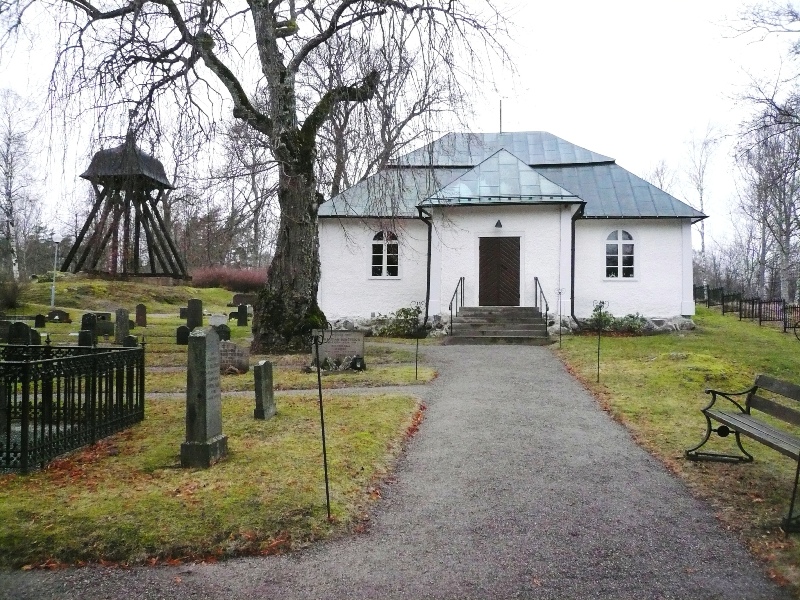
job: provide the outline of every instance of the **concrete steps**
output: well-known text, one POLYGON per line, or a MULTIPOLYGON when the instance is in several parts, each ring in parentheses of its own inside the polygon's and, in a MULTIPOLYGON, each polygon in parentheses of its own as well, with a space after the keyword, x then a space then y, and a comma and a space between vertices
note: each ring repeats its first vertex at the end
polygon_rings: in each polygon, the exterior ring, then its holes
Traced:
POLYGON ((545 345, 551 343, 547 330, 546 321, 538 308, 528 307, 462 307, 453 319, 451 334, 445 340, 446 345, 471 344, 485 345, 494 344, 545 345))

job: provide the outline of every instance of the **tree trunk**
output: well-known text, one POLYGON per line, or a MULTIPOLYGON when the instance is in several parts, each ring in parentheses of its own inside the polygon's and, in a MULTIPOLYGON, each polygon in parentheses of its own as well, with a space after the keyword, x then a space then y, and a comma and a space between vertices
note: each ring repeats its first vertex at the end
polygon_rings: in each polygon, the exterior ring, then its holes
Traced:
POLYGON ((313 175, 290 175, 284 167, 279 178, 279 198, 281 214, 275 255, 269 268, 267 285, 260 293, 254 310, 252 350, 257 353, 302 352, 310 351, 312 330, 323 327, 326 322, 325 316, 317 305, 317 293, 320 274, 319 246, 317 232, 317 201, 316 182, 313 175))

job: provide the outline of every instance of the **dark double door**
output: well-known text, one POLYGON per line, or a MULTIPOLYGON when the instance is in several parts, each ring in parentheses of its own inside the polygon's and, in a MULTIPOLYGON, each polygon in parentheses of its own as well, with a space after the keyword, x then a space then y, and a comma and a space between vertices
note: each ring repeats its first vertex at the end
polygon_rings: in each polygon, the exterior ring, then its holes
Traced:
POLYGON ((520 237, 487 237, 479 239, 479 306, 519 306, 520 302, 519 292, 520 288, 520 237))

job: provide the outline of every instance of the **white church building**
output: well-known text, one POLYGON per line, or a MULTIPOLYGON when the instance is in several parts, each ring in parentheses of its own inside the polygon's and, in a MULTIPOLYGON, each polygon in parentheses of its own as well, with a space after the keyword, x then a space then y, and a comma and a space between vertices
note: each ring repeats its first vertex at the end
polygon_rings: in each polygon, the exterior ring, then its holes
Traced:
POLYGON ((319 210, 321 273, 318 301, 329 320, 368 317, 427 301, 429 315, 444 315, 463 277, 463 306, 535 306, 543 292, 554 314, 559 297, 563 316, 589 317, 596 301, 604 300, 615 316, 637 313, 652 319, 694 315, 691 226, 707 216, 617 165, 614 159, 583 148, 543 131, 493 134, 452 133, 398 158, 389 166, 324 203, 319 210))

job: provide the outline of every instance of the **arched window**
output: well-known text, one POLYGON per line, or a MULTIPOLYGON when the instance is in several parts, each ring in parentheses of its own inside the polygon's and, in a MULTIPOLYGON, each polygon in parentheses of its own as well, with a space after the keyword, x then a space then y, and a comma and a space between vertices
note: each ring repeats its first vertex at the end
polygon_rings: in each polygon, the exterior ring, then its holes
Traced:
POLYGON ((607 236, 606 245, 606 278, 634 278, 634 240, 629 232, 622 230, 616 230, 607 236))
POLYGON ((397 236, 392 231, 380 231, 373 237, 372 250, 371 275, 374 277, 399 277, 399 249, 397 236))

